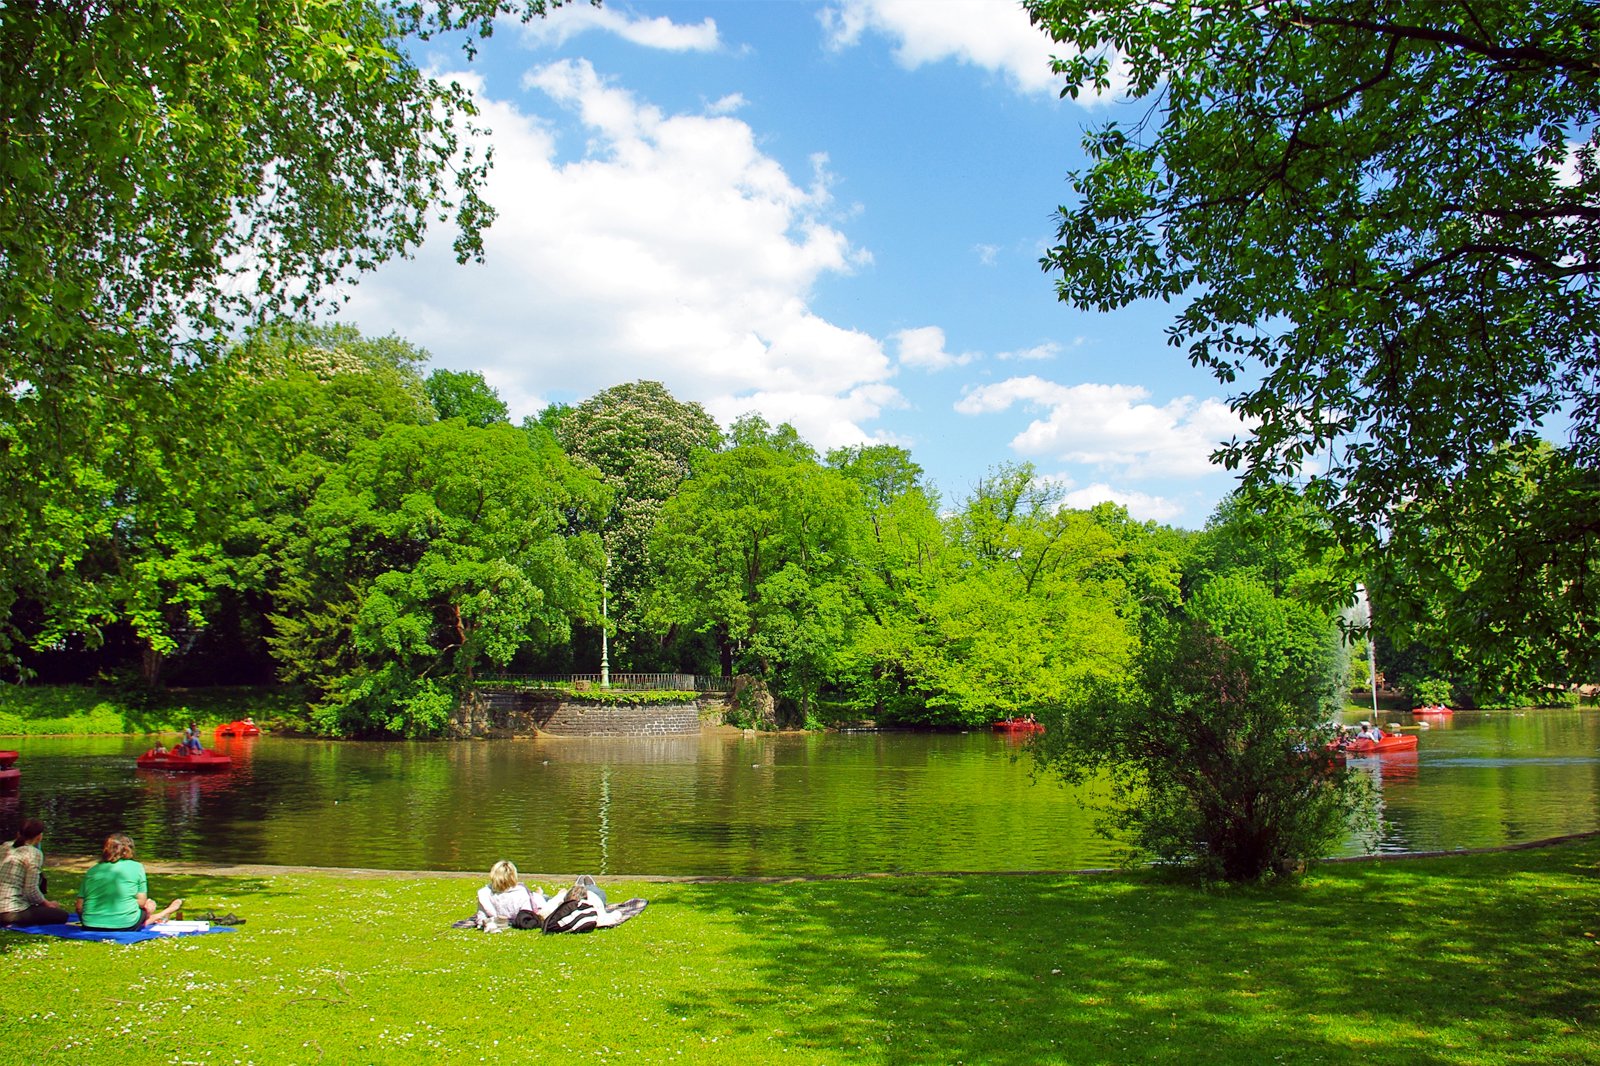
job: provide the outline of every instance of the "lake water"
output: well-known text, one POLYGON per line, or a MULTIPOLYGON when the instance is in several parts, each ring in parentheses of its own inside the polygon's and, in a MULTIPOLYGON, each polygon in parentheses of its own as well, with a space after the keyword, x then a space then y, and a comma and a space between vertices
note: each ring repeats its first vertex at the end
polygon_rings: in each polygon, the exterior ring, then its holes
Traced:
MULTIPOLYGON (((1075 869, 1116 864, 1121 853, 1092 832, 1091 795, 1033 775, 1031 761, 1003 736, 974 732, 937 734, 704 735, 685 738, 622 740, 548 739, 451 743, 356 743, 268 737, 217 742, 236 757, 231 773, 193 777, 135 770, 133 759, 149 742, 134 738, 18 738, 0 741, 22 752, 20 789, 0 794, 0 830, 8 835, 21 817, 37 814, 49 823, 48 852, 93 855, 107 832, 126 830, 144 858, 402 869, 480 870, 505 857, 529 872, 694 875, 1075 869)), ((1407 851, 1480 847, 1600 828, 1600 712, 1536 711, 1459 714, 1423 732, 1416 754, 1354 760, 1376 780, 1384 803, 1378 850, 1407 851)))

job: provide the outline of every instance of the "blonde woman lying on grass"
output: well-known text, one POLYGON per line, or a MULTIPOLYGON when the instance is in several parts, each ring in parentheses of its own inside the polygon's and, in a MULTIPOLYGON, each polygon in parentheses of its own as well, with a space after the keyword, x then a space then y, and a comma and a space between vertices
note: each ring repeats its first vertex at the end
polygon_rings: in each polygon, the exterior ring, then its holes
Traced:
POLYGON ((502 859, 490 869, 489 883, 477 892, 478 909, 473 922, 479 928, 489 932, 499 932, 508 928, 541 929, 546 932, 586 932, 618 925, 643 911, 648 902, 639 897, 610 908, 603 892, 588 875, 580 876, 566 892, 547 896, 538 886, 530 889, 520 882, 517 869, 513 863, 502 859))

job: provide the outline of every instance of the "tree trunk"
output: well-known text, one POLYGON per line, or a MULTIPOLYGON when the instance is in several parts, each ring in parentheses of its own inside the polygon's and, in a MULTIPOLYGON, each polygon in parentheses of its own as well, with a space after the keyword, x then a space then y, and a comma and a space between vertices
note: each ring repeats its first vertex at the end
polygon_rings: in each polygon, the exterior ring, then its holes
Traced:
POLYGON ((161 687, 161 678, 165 655, 154 648, 148 641, 141 650, 140 676, 142 682, 147 688, 154 689, 161 687))

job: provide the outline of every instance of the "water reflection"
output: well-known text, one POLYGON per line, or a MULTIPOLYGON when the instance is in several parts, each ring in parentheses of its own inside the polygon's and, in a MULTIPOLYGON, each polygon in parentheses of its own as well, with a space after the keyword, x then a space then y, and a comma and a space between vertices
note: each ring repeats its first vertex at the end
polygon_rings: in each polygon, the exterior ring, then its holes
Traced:
MULTIPOLYGON (((576 738, 464 743, 343 743, 272 738, 224 740, 236 763, 231 773, 190 777, 132 768, 144 741, 120 738, 29 738, 17 741, 25 771, 20 791, 0 797, 0 832, 35 813, 50 822, 53 850, 91 855, 109 830, 129 830, 145 856, 234 862, 482 870, 502 856, 540 872, 785 874, 917 870, 1063 869, 1115 864, 1121 850, 1092 833, 1094 786, 1076 792, 1032 775, 1031 763, 1000 735, 974 734, 716 735, 629 740, 576 738)), ((1369 774, 1382 799, 1382 824, 1371 845, 1384 850, 1432 850, 1489 845, 1595 828, 1600 822, 1600 714, 1584 711, 1456 716, 1449 728, 1425 731, 1417 752, 1351 761, 1369 774)))

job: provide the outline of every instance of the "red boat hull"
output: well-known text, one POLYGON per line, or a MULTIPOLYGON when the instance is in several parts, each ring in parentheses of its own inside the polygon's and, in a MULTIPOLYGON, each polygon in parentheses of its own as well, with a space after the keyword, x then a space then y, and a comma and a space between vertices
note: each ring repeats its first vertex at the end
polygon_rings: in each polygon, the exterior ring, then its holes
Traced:
POLYGON ((21 770, 13 767, 8 767, 4 768, 0 768, 0 788, 8 788, 16 785, 20 782, 21 770))
POLYGON ((146 753, 137 757, 136 764, 139 769, 164 770, 183 772, 202 772, 226 770, 232 767, 232 757, 208 750, 198 754, 184 755, 146 753))
POLYGON ((1414 716, 1450 716, 1454 714, 1453 709, 1437 705, 1414 708, 1411 712, 1414 716))
POLYGON ((1397 734, 1387 734, 1381 741, 1373 741, 1369 739, 1353 739, 1347 742, 1343 750, 1351 754, 1380 754, 1396 751, 1412 751, 1417 748, 1418 738, 1413 734, 1397 734))
POLYGON ((12 750, 0 750, 0 769, 8 769, 12 767, 19 758, 19 752, 12 750))

